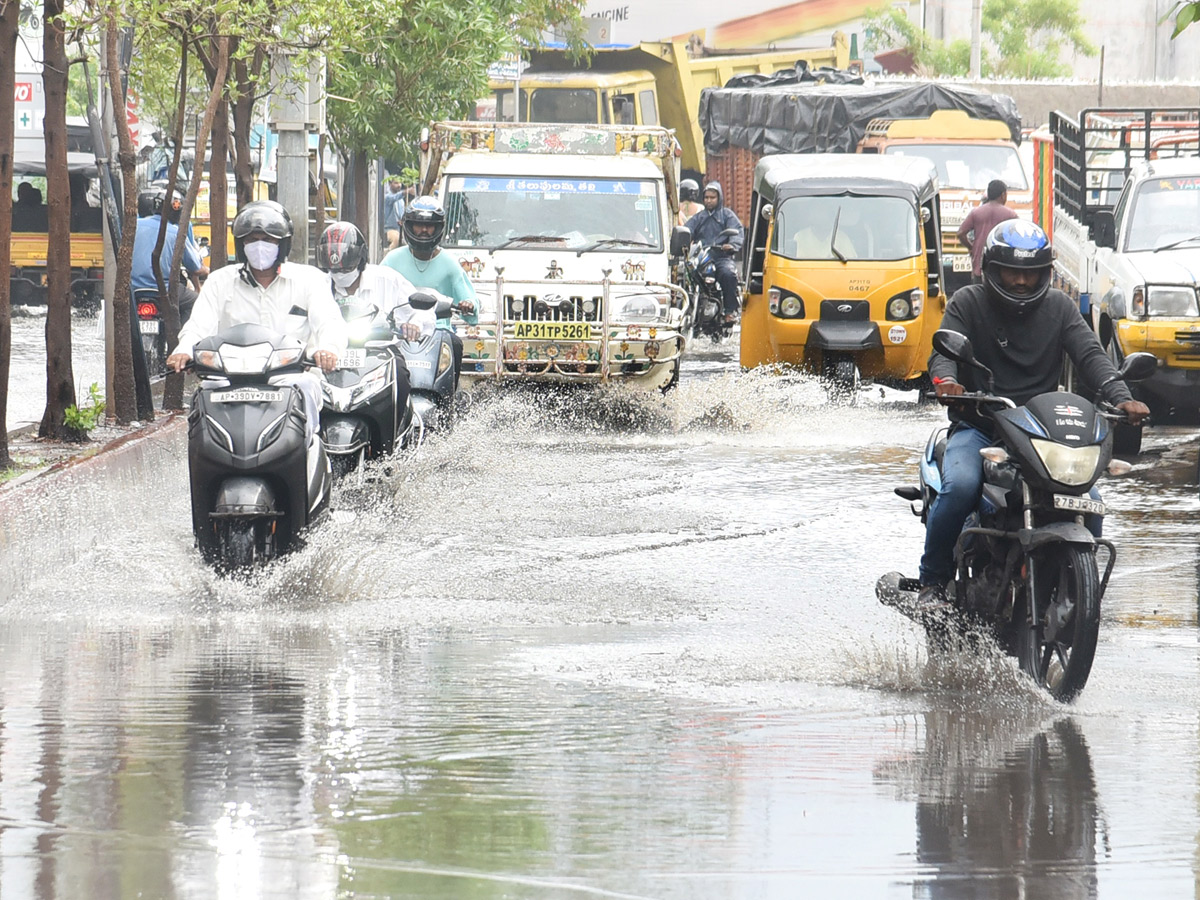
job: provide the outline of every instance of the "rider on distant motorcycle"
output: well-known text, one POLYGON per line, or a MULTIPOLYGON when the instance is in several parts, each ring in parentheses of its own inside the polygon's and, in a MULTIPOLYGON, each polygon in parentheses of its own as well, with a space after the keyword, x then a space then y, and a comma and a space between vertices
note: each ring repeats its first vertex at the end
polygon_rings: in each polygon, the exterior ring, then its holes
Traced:
POLYGON ((720 183, 714 181, 706 184, 703 195, 704 209, 692 216, 686 223, 692 234, 693 240, 698 240, 703 246, 712 248, 712 255, 716 270, 716 277, 721 286, 724 304, 725 324, 730 325, 736 321, 739 305, 738 281, 734 256, 741 250, 744 239, 744 229, 736 214, 723 204, 723 192, 720 183), (736 229, 736 234, 720 244, 715 244, 722 232, 730 228, 736 229))
MULTIPOLYGON (((1117 370, 1076 306, 1063 292, 1049 287, 1054 253, 1044 231, 1029 221, 1014 219, 1000 223, 988 234, 982 260, 982 284, 964 286, 953 295, 939 327, 961 333, 970 338, 975 358, 994 372, 994 393, 1022 405, 1036 395, 1057 390, 1064 352, 1068 355, 1085 383, 1096 386, 1118 377, 1117 370)), ((983 461, 979 451, 995 441, 990 420, 980 414, 974 404, 952 400, 962 393, 988 390, 981 373, 973 367, 961 366, 933 351, 928 365, 938 399, 949 406, 951 426, 942 464, 942 486, 927 516, 925 548, 920 565, 919 607, 934 608, 946 602, 945 586, 953 576, 955 542, 970 512, 976 507, 981 493, 983 461)), ((1124 382, 1116 379, 1106 389, 1107 397, 1137 426, 1149 415, 1149 408, 1132 397, 1124 382)), ((1098 531, 1099 521, 1088 524, 1098 531)))

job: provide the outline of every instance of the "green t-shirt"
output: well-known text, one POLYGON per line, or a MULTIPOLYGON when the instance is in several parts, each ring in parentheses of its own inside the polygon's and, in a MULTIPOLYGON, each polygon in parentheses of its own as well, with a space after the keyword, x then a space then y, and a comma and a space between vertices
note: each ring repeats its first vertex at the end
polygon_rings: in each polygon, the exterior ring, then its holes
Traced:
MULTIPOLYGON (((478 324, 478 303, 474 288, 465 272, 456 260, 445 252, 439 252, 431 259, 426 261, 415 259, 409 247, 405 246, 390 251, 381 262, 398 272, 416 288, 430 288, 456 301, 471 300, 477 308, 470 314, 460 314, 468 324, 478 324)), ((446 320, 439 320, 439 327, 450 328, 446 320)))

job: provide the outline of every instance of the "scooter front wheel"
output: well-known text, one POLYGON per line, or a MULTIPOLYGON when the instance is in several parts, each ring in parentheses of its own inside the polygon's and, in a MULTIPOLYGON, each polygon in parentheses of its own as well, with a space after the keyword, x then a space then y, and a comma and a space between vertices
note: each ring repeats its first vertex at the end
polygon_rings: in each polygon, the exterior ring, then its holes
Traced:
POLYGON ((1100 593, 1098 572, 1094 550, 1061 543, 1038 556, 1036 570, 1038 583, 1034 617, 1029 614, 1027 590, 1025 607, 1019 610, 1015 622, 1017 628, 1015 646, 1018 662, 1022 670, 1059 702, 1070 702, 1083 690, 1089 676, 1097 645, 1100 620, 1100 593))

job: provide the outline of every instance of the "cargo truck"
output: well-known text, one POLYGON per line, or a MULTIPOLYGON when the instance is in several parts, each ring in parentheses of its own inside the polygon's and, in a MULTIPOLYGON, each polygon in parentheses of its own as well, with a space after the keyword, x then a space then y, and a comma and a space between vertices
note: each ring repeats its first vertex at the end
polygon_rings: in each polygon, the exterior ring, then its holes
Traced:
POLYGON ((442 251, 457 259, 476 289, 480 312, 478 325, 455 323, 465 347, 461 383, 468 389, 487 383, 625 384, 642 389, 669 389, 677 380, 689 314, 687 293, 671 282, 675 263, 687 246, 688 230, 674 226, 678 209, 679 147, 671 131, 662 127, 460 122, 436 123, 422 140, 421 193, 437 195, 446 214, 442 251))
POLYGON ((708 48, 684 40, 596 46, 588 63, 574 63, 563 49, 533 50, 524 69, 511 81, 491 80, 491 96, 478 113, 502 122, 516 119, 515 93, 521 94, 519 121, 567 124, 592 124, 666 127, 674 130, 682 151, 681 165, 687 176, 699 178, 706 169, 703 136, 697 117, 702 89, 722 86, 736 75, 767 74, 794 68, 799 61, 811 69, 826 67, 845 69, 850 62, 847 36, 837 31, 828 47, 779 50, 724 50, 708 48))
MULTIPOLYGON (((1130 387, 1134 394, 1151 408, 1152 420, 1163 421, 1175 411, 1192 415, 1200 406, 1200 159, 1200 108, 1091 108, 1074 115, 1052 112, 1048 129, 1053 140, 1052 236, 1055 249, 1055 284, 1074 298, 1115 364, 1134 351, 1147 351, 1159 358, 1159 368, 1153 377, 1130 387)), ((1141 429, 1124 428, 1116 432, 1117 452, 1135 453, 1140 449, 1141 429)), ((1064 381, 1076 391, 1074 371, 1064 363, 1064 381)))

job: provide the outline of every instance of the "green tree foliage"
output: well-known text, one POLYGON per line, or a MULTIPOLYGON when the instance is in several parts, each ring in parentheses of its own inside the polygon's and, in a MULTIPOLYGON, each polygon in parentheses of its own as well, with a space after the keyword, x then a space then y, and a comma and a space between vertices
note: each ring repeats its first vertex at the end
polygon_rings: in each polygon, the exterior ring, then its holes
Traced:
POLYGON ((1173 40, 1184 30, 1200 20, 1200 2, 1196 0, 1181 0, 1160 20, 1160 24, 1173 18, 1175 23, 1172 35, 1173 40))
POLYGON ((463 116, 476 99, 486 95, 487 66, 509 52, 539 44, 542 31, 556 25, 567 34, 568 42, 582 50, 582 0, 405 0, 399 3, 376 0, 354 0, 344 22, 350 32, 329 46, 329 123, 335 140, 342 149, 411 162, 416 157, 412 149, 421 127, 436 119, 463 116))
MULTIPOLYGON (((984 0, 982 18, 981 74, 986 77, 1050 78, 1071 75, 1071 66, 1060 59, 1065 50, 1089 56, 1095 55, 1096 49, 1085 36, 1078 0, 984 0)), ((867 49, 875 51, 904 47, 912 54, 917 71, 927 75, 965 76, 969 74, 970 42, 962 39, 949 42, 933 39, 909 19, 904 10, 893 7, 879 7, 870 11, 864 19, 867 49)))

